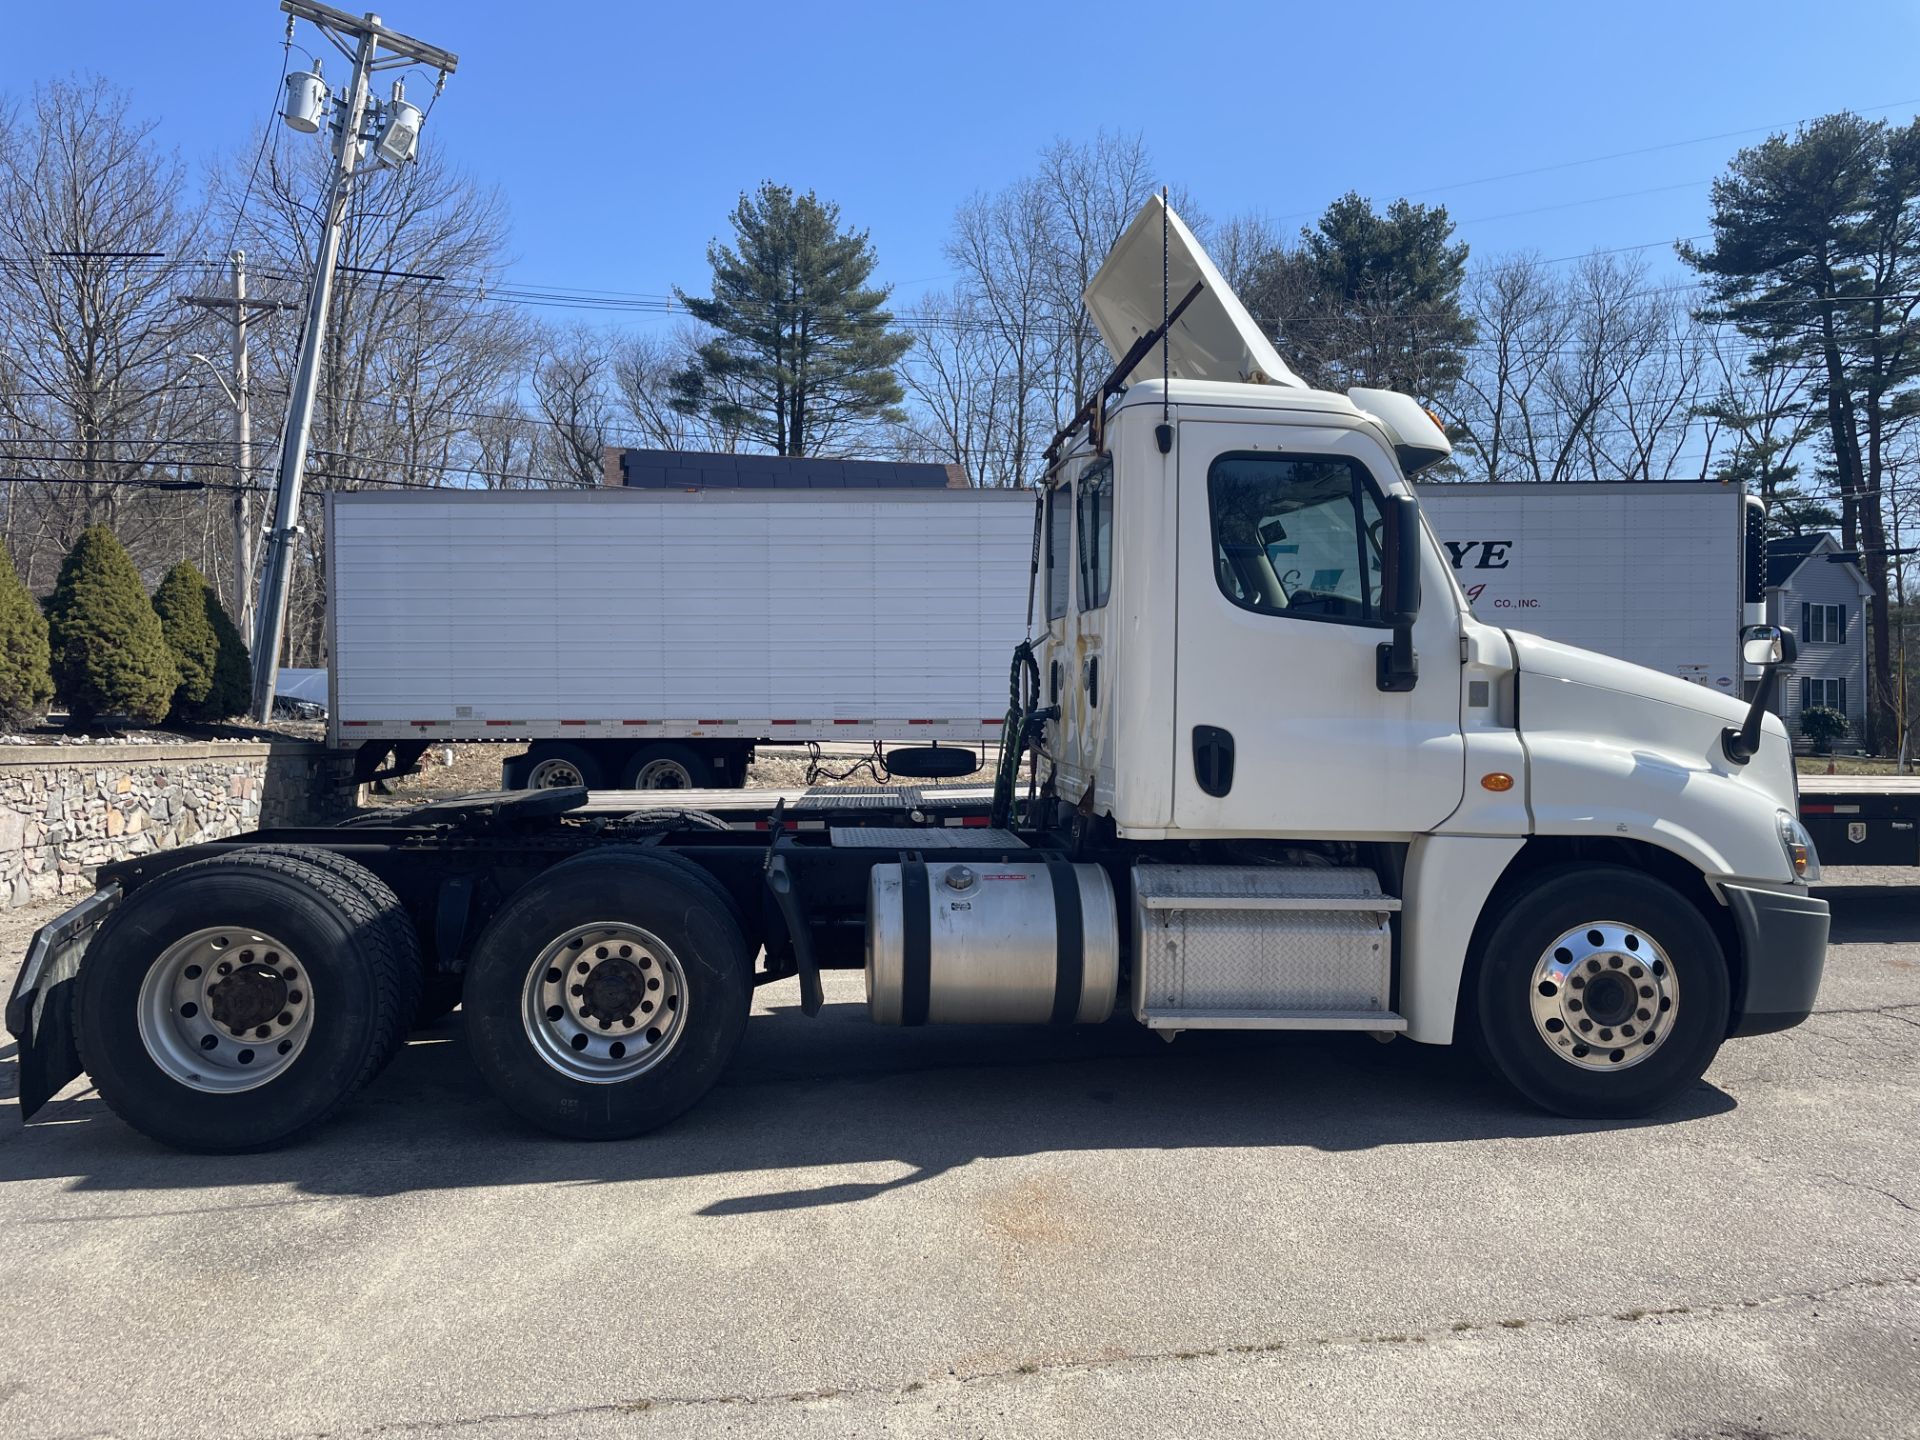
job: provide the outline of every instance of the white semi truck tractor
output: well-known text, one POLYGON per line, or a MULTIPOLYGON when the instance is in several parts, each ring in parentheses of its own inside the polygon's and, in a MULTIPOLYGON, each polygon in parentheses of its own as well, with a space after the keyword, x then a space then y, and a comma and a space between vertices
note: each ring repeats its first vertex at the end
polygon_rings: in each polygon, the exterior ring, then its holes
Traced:
MULTIPOLYGON (((1018 649, 996 784, 783 795, 687 790, 668 811, 643 792, 533 790, 370 814, 339 828, 266 830, 103 867, 95 894, 37 935, 8 1008, 27 1116, 82 1070, 125 1121, 168 1144, 215 1151, 279 1143, 331 1117, 394 1053, 419 1010, 457 995, 475 1064, 506 1105, 549 1130, 580 1137, 631 1137, 686 1111, 716 1082, 742 1036, 755 986, 796 979, 804 1012, 821 1009, 823 970, 862 970, 877 1023, 1102 1024, 1122 1016, 1171 1038, 1198 1029, 1355 1031, 1437 1045, 1471 1041, 1522 1097, 1564 1115, 1629 1116, 1660 1106, 1697 1082, 1725 1040, 1797 1024, 1813 1007, 1827 944, 1828 908, 1807 890, 1818 862, 1797 818, 1788 736, 1762 702, 1795 647, 1789 631, 1749 628, 1743 654, 1766 678, 1752 707, 1684 680, 1475 620, 1407 479, 1449 453, 1441 428, 1407 396, 1319 393, 1293 377, 1176 216, 1154 201, 1125 232, 1084 296, 1117 365, 1050 450, 1036 517, 1033 638, 1018 649)), ((975 622, 959 613, 927 645, 975 622)))

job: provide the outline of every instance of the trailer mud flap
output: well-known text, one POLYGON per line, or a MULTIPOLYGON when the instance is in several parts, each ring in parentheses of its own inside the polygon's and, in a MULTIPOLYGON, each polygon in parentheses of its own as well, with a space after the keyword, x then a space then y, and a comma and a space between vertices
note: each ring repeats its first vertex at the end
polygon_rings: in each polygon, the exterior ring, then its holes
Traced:
POLYGON ((58 1091, 82 1072, 72 1025, 74 981, 95 930, 121 896, 117 886, 108 886, 41 928, 34 937, 6 1007, 6 1026, 18 1044, 19 1097, 22 1120, 30 1119, 58 1091))

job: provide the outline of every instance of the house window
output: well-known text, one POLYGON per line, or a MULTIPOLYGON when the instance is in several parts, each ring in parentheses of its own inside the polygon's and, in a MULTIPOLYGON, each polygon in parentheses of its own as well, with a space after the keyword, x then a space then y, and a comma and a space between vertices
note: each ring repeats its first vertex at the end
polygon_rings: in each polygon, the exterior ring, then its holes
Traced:
MULTIPOLYGON (((1818 706, 1828 707, 1846 714, 1846 683, 1844 677, 1801 677, 1801 707, 1803 711, 1818 706)), ((1813 607, 1817 609, 1832 609, 1840 607, 1813 607)))
POLYGON ((1802 603, 1801 637, 1804 642, 1837 644, 1845 641, 1846 623, 1846 607, 1841 604, 1802 603))

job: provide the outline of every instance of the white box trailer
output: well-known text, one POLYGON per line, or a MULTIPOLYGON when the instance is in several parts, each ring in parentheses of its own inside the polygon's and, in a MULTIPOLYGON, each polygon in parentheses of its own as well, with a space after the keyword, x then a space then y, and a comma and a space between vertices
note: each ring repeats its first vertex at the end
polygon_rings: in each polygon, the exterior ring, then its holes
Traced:
POLYGON ((1741 624, 1761 622, 1760 505, 1737 486, 1714 483, 1435 483, 1418 486, 1421 508, 1445 550, 1477 618, 1648 667, 1741 699, 1744 695, 1738 640, 1741 624))
POLYGON ((740 784, 754 744, 826 741, 976 742, 999 739, 1007 702, 1008 655, 1024 633, 1034 501, 1020 492, 949 489, 643 491, 612 488, 586 491, 341 493, 329 496, 330 739, 370 754, 449 741, 512 741, 532 747, 508 768, 508 788, 570 784, 649 788, 740 784))

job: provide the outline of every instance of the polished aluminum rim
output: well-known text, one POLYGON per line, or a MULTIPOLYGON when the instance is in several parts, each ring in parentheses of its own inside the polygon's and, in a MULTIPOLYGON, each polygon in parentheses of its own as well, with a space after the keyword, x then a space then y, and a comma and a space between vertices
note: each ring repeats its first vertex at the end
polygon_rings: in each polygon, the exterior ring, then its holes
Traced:
POLYGON ((672 790, 692 788, 692 777, 682 762, 668 758, 657 758, 647 762, 638 770, 633 788, 643 790, 672 790))
POLYGON ((1664 949, 1643 930, 1616 921, 1595 921, 1570 929, 1545 950, 1532 974, 1529 1005, 1538 1034, 1562 1059, 1579 1068, 1604 1071, 1627 1068, 1648 1058, 1664 1045, 1678 1017, 1679 988, 1673 967, 1664 949))
POLYGON ((535 764, 529 773, 528 788, 571 788, 584 786, 584 780, 578 767, 574 762, 561 758, 547 758, 535 764))
POLYGON ((146 972, 137 1001, 138 1032, 148 1055, 167 1076, 189 1088, 206 1093, 239 1093, 264 1085, 295 1064, 312 1034, 314 1004, 307 969, 291 949, 275 938, 246 927, 212 927, 189 934, 168 947, 146 972))
POLYGON ((634 1078, 662 1062, 678 1042, 686 1024, 687 988, 683 967, 674 952, 650 932, 623 922, 597 922, 570 929, 547 946, 529 970, 523 988, 523 1024, 536 1052, 551 1067, 572 1080, 610 1085, 634 1078))

